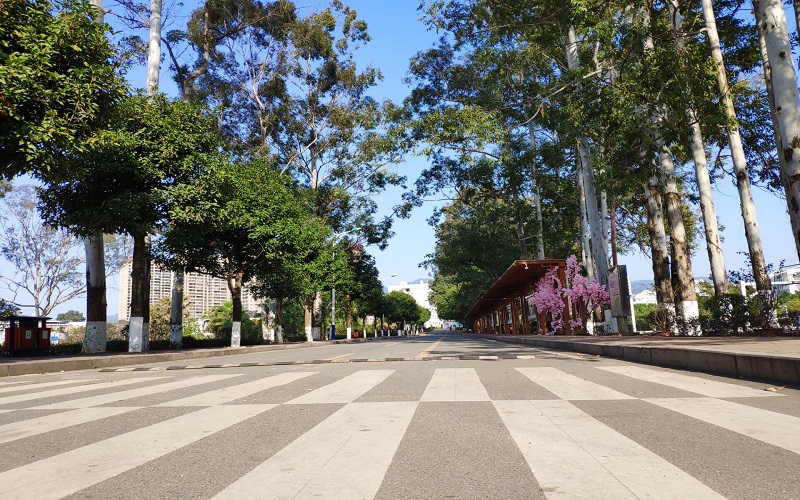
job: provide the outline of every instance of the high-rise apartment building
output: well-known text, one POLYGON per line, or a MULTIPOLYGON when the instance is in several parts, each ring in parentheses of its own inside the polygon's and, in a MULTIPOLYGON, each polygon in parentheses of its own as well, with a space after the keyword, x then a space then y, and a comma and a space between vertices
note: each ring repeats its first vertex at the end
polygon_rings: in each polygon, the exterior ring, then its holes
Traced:
MULTIPOLYGON (((231 300, 231 295, 225 280, 198 273, 186 273, 184 280, 184 293, 190 299, 189 317, 200 321, 204 313, 219 305, 231 300)), ((150 286, 150 304, 155 303, 163 298, 171 298, 174 273, 153 263, 150 286)), ((130 277, 133 265, 129 262, 120 270, 120 291, 118 313, 120 321, 128 321, 130 317, 130 305, 132 293, 130 277)), ((251 316, 263 310, 263 300, 254 298, 245 286, 242 295, 243 310, 247 311, 251 316)))

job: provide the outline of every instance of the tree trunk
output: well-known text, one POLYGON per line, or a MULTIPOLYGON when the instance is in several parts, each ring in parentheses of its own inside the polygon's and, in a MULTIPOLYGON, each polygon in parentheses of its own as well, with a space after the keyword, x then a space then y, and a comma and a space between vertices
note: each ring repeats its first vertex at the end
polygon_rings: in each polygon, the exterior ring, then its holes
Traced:
POLYGON ((152 265, 152 260, 150 251, 151 247, 151 236, 147 234, 144 241, 145 245, 144 249, 145 253, 145 268, 143 292, 144 296, 143 305, 142 347, 142 351, 149 351, 149 335, 150 313, 150 308, 152 265))
MULTIPOLYGON (((102 232, 98 232, 84 239, 86 258, 87 300, 86 325, 82 351, 87 353, 102 352, 106 351, 107 335, 107 314, 106 281, 103 236, 102 232)), ((100 24, 104 24, 104 17, 105 11, 101 0, 90 0, 90 2, 97 10, 94 21, 100 24)))
POLYGON ((151 0, 150 15, 150 25, 147 70, 146 91, 148 96, 153 96, 157 94, 159 85, 159 79, 161 56, 161 26, 162 0, 151 0))
MULTIPOLYGON (((712 195, 710 178, 708 171, 705 147, 700 120, 694 107, 690 105, 685 109, 689 125, 690 143, 694 164, 696 181, 700 197, 700 206, 704 224, 706 244, 714 287, 716 295, 727 293, 727 278, 725 269, 717 218, 712 195)), ((683 57, 685 52, 684 35, 682 27, 682 21, 677 0, 669 0, 669 7, 673 33, 675 34, 675 47, 679 57, 683 57)))
POLYGON ((283 327, 282 323, 283 321, 284 299, 280 298, 276 300, 275 316, 276 326, 276 331, 277 343, 281 344, 284 343, 283 331, 283 327))
POLYGON ((680 301, 679 311, 683 329, 684 327, 689 335, 698 335, 702 334, 699 323, 699 311, 692 268, 690 251, 682 213, 683 204, 678 192, 672 155, 671 150, 659 139, 660 144, 659 161, 662 174, 664 178, 665 193, 664 193, 670 230, 670 239, 671 245, 674 250, 673 266, 675 267, 678 284, 676 296, 680 301))
MULTIPOLYGON (((536 217, 537 231, 536 247, 537 259, 541 260, 545 260, 545 253, 543 231, 543 223, 541 201, 541 197, 538 182, 538 170, 535 157, 531 166, 531 190, 534 203, 536 217)), ((529 137, 532 150, 536 150, 536 141, 534 127, 532 122, 528 123, 529 137)))
POLYGON ((707 165, 704 142, 700 122, 695 110, 690 107, 687 111, 687 116, 690 122, 690 130, 691 146, 694 163, 695 175, 700 197, 700 204, 705 232, 706 245, 714 287, 716 295, 727 293, 728 284, 720 238, 717 218, 712 193, 711 183, 707 165))
MULTIPOLYGON (((717 66, 717 80, 727 120, 727 128, 733 165, 740 199, 740 204, 752 267, 754 279, 760 296, 771 295, 771 284, 767 271, 763 253, 755 208, 752 197, 750 181, 740 134, 736 120, 736 114, 729 88, 716 27, 715 17, 711 0, 702 0, 703 15, 706 27, 706 32, 711 48, 712 58, 717 66)), ((796 81, 791 84, 795 87, 795 100, 797 97, 796 81)), ((778 1, 778 6, 782 13, 782 7, 778 1)))
POLYGON ((323 317, 322 304, 323 300, 321 291, 317 291, 314 295, 312 304, 311 325, 312 338, 315 340, 321 340, 321 333, 323 317))
POLYGON ((242 271, 237 271, 227 278, 228 287, 232 297, 232 303, 233 307, 232 316, 231 347, 241 347, 242 319, 242 297, 243 275, 242 271))
POLYGON ((352 316, 353 308, 349 293, 347 294, 345 296, 345 302, 346 338, 351 340, 352 336, 352 316))
POLYGON ((183 270, 179 270, 174 272, 171 295, 170 333, 170 343, 173 348, 182 348, 183 324, 183 303, 185 276, 183 270))
POLYGON ((276 312, 277 300, 269 298, 264 302, 264 320, 261 322, 262 326, 262 333, 263 339, 272 344, 275 340, 276 312))
POLYGON ((307 298, 304 305, 304 327, 306 339, 307 342, 311 342, 314 340, 312 332, 313 332, 312 326, 313 306, 314 296, 310 296, 312 297, 307 298))
POLYGON ((527 237, 524 229, 524 225, 519 213, 517 213, 517 209, 519 200, 519 192, 517 186, 511 186, 512 194, 512 198, 515 209, 515 230, 517 238, 519 251, 519 260, 526 260, 530 258, 530 256, 527 241, 527 237))
POLYGON ((84 244, 86 255, 87 308, 86 319, 86 329, 82 348, 82 352, 91 353, 102 352, 106 351, 107 333, 106 276, 105 271, 103 233, 97 233, 84 239, 84 244))
MULTIPOLYGON (((686 112, 690 134, 690 145, 694 161, 695 175, 700 196, 700 203, 704 224, 706 244, 712 277, 716 294, 727 293, 727 278, 725 270, 717 219, 712 195, 710 179, 707 167, 705 148, 700 121, 695 109, 691 105, 686 107, 686 112)), ((676 0, 670 0, 669 5, 672 28, 675 35, 675 46, 680 58, 685 52, 683 40, 682 20, 676 0)))
POLYGON ((796 254, 800 257, 800 108, 795 67, 792 57, 792 49, 783 6, 779 0, 753 0, 754 9, 757 13, 759 32, 763 35, 767 57, 764 62, 768 70, 772 85, 772 93, 780 138, 778 153, 783 156, 782 175, 785 186, 785 193, 796 246, 796 254))
POLYGON ((596 278, 595 266, 591 246, 590 233, 588 219, 586 196, 584 185, 584 177, 582 174, 582 168, 580 160, 576 161, 576 181, 579 195, 581 246, 582 256, 589 279, 596 278))
MULTIPOLYGON (((662 130, 667 122, 667 110, 665 105, 657 102, 650 118, 655 140, 658 147, 658 166, 664 190, 664 196, 670 232, 670 248, 672 257, 672 269, 675 280, 672 286, 675 297, 675 307, 682 327, 690 334, 699 334, 699 309, 694 284, 694 278, 691 265, 691 258, 686 231, 683 220, 683 204, 678 191, 673 157, 671 149, 664 139, 662 130)), ((643 45, 645 56, 651 58, 654 45, 652 38, 647 34, 643 45)), ((651 24, 649 12, 646 8, 640 8, 641 23, 649 29, 651 24)), ((678 12, 672 12, 677 18, 678 12)))
POLYGON ((671 282, 669 260, 669 251, 667 245, 658 179, 652 176, 644 186, 644 191, 647 211, 648 227, 651 243, 651 253, 656 293, 659 313, 668 314, 671 324, 671 319, 675 312, 673 288, 671 282))
POLYGON ((142 352, 144 348, 144 315, 145 309, 144 305, 147 297, 145 293, 146 281, 145 283, 147 255, 145 249, 145 234, 133 234, 133 251, 131 277, 131 312, 129 328, 129 352, 142 352))

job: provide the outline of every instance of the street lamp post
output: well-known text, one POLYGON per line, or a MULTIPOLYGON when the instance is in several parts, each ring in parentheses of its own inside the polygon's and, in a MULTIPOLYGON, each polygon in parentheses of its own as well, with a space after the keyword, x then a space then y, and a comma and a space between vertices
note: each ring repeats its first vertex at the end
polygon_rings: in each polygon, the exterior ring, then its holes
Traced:
MULTIPOLYGON (((336 296, 335 287, 335 279, 332 287, 331 298, 332 296, 331 309, 331 317, 330 340, 335 340, 335 320, 336 322, 335 309, 336 296)), ((339 238, 345 235, 357 233, 362 228, 353 226, 350 230, 338 233, 333 236, 331 241, 334 248, 332 255, 332 262, 331 260, 332 267, 335 262, 335 245, 339 238)), ((350 333, 348 330, 348 340, 350 337, 350 333)))

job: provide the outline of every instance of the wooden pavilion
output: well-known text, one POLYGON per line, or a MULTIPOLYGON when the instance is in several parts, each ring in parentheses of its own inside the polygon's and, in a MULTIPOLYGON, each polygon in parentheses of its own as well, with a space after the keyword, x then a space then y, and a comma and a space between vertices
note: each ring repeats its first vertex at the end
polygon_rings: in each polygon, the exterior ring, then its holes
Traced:
MULTIPOLYGON (((566 287, 566 260, 550 259, 552 260, 516 260, 503 274, 478 300, 466 315, 467 319, 473 321, 475 333, 514 334, 545 334, 552 333, 549 315, 545 312, 538 312, 533 304, 532 298, 539 280, 554 267, 558 267, 558 276, 562 286, 566 287)), ((564 299, 563 334, 572 334, 571 319, 574 314, 568 300, 564 299)))

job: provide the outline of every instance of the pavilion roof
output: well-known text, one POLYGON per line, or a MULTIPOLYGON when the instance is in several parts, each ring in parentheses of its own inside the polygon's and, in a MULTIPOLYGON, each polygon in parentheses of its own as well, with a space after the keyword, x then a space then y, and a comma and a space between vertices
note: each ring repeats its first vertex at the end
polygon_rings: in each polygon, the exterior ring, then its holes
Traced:
POLYGON ((566 269, 566 261, 559 259, 552 259, 548 260, 516 260, 490 288, 484 292, 468 312, 465 317, 470 318, 481 316, 485 311, 517 294, 543 277, 551 268, 559 266, 566 269))

